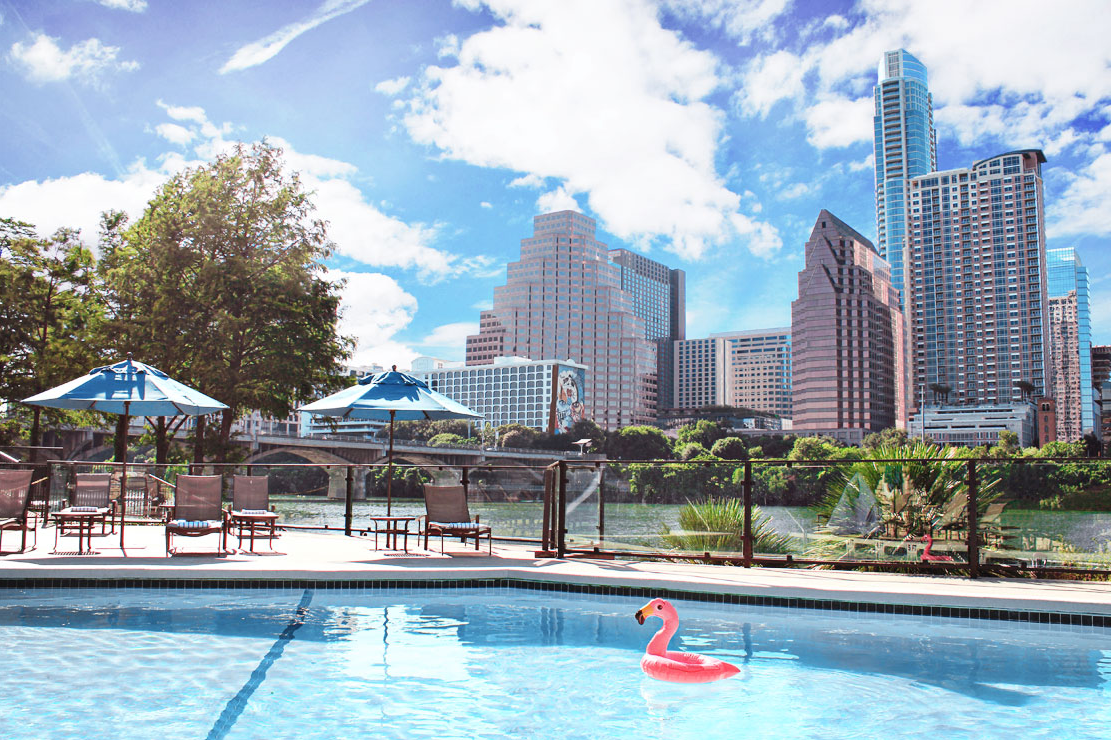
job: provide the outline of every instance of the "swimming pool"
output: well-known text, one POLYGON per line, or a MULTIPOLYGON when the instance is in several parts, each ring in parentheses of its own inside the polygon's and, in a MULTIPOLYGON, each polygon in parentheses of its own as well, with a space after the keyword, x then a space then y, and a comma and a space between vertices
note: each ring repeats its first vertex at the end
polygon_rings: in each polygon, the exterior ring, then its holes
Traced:
POLYGON ((672 648, 708 653, 739 665, 740 675, 711 685, 679 685, 656 682, 640 673, 639 659, 659 620, 638 625, 632 614, 647 600, 505 589, 353 591, 336 590, 75 590, 0 591, 0 649, 5 657, 0 695, 0 738, 351 738, 355 737, 528 738, 916 738, 1004 737, 1105 738, 1111 735, 1111 630, 968 620, 675 602, 682 621, 672 648))

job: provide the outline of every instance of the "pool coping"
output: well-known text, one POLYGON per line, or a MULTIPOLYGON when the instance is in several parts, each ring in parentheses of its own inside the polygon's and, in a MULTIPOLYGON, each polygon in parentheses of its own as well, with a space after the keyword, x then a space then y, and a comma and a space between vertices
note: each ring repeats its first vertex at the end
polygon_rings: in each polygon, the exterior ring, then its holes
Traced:
POLYGON ((371 550, 366 539, 333 534, 287 533, 282 538, 284 552, 276 556, 166 557, 159 555, 157 541, 139 543, 126 554, 69 557, 33 552, 0 558, 0 590, 71 588, 125 589, 254 588, 322 589, 510 588, 586 594, 670 598, 721 604, 783 607, 845 612, 984 619, 1082 627, 1111 627, 1111 583, 1005 579, 824 570, 759 568, 652 561, 571 559, 537 559, 527 546, 496 543, 493 556, 456 546, 443 556, 439 552, 383 553, 371 550))

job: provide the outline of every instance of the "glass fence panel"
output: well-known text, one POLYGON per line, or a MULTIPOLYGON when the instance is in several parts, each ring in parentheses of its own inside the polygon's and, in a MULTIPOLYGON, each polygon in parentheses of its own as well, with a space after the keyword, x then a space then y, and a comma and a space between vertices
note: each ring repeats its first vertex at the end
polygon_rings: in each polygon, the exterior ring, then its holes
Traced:
POLYGON ((494 538, 522 538, 538 541, 541 536, 543 516, 544 484, 544 467, 492 464, 467 468, 469 509, 471 514, 480 516, 480 521, 491 526, 494 538))
POLYGON ((566 492, 566 526, 565 547, 573 549, 588 549, 601 546, 600 525, 600 515, 605 472, 605 466, 600 463, 590 463, 568 462, 566 468, 567 477, 566 492))
POLYGON ((1021 462, 978 463, 978 468, 987 488, 979 524, 982 563, 989 565, 1032 567, 1098 569, 1111 569, 1111 463, 1106 460, 1041 461, 1034 459, 1021 462))

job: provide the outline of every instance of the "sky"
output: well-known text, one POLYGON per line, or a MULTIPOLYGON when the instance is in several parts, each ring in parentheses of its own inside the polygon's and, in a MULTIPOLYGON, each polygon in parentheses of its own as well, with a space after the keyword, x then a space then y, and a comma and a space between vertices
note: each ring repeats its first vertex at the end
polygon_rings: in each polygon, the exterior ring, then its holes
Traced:
POLYGON ((286 167, 300 173, 337 249, 326 274, 344 282, 341 331, 358 340, 353 363, 407 366, 417 355, 463 360, 466 334, 478 332, 478 321, 538 214, 572 207, 596 219, 602 242, 631 249, 687 273, 687 335, 788 326, 806 239, 823 207, 871 239, 875 238, 872 91, 883 51, 905 47, 928 67, 938 138, 939 169, 965 167, 998 153, 1027 148, 1043 149, 1048 247, 1076 247, 1091 276, 1093 343, 1111 342, 1111 15, 1104 0, 960 0, 342 0, 179 2, 175 0, 0 0, 0 215, 32 223, 44 236, 63 226, 77 228, 94 248, 100 212, 119 208, 136 219, 157 188, 176 172, 203 164, 240 141, 267 139, 283 149, 286 167))

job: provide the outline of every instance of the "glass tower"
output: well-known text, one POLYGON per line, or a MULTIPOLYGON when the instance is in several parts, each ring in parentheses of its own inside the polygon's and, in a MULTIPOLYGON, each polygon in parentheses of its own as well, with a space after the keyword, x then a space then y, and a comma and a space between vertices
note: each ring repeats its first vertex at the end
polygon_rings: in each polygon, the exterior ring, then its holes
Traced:
POLYGON ((1055 396, 1057 403, 1059 438, 1065 441, 1075 441, 1094 428, 1090 312, 1090 296, 1088 272, 1073 247, 1047 250, 1048 289, 1051 308, 1051 340, 1055 374, 1055 396))
POLYGON ((907 205, 907 184, 910 178, 925 175, 936 170, 936 134, 933 123, 932 98, 928 90, 926 67, 914 56, 902 49, 886 52, 879 68, 879 81, 874 90, 875 105, 874 124, 874 153, 876 186, 877 250, 890 266, 892 285, 901 292, 901 303, 905 305, 904 290, 904 243, 906 235, 907 205))

